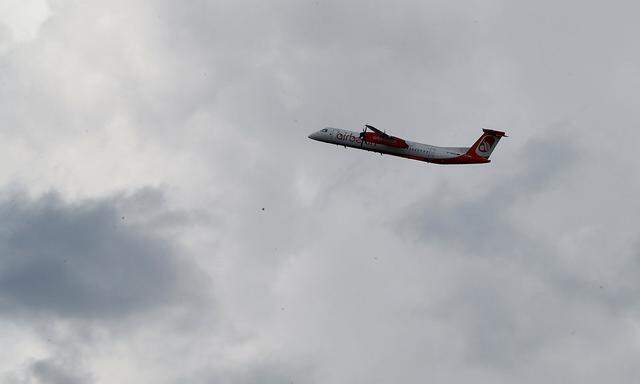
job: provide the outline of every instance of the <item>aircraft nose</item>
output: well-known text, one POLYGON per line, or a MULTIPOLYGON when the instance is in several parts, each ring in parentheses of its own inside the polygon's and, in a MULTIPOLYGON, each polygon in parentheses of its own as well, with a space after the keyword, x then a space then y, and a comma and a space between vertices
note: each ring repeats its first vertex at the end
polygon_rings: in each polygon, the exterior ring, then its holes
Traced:
POLYGON ((309 135, 308 134, 308 138, 315 140, 317 140, 319 136, 319 133, 317 132, 315 132, 313 133, 309 135))

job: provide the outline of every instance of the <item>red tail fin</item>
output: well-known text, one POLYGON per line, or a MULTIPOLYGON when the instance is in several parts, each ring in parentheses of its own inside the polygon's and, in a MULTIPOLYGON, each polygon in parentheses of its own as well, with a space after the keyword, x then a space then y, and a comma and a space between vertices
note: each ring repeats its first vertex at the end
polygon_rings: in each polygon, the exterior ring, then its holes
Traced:
POLYGON ((467 152, 467 155, 474 157, 479 157, 484 159, 488 159, 502 137, 507 137, 505 132, 487 129, 483 129, 483 133, 477 141, 471 146, 467 152))

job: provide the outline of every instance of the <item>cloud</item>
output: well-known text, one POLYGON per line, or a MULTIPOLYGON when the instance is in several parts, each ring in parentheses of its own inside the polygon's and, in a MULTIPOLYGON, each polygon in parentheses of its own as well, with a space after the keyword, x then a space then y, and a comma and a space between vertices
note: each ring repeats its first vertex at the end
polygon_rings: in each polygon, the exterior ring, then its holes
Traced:
MULTIPOLYGON (((563 174, 570 173, 572 168, 580 159, 580 151, 570 138, 562 135, 541 135, 524 143, 517 158, 511 160, 517 169, 508 177, 487 176, 469 197, 451 201, 452 187, 445 184, 434 191, 434 195, 423 199, 420 203, 410 206, 398 225, 402 232, 409 233, 421 241, 432 242, 446 246, 460 247, 467 252, 481 256, 512 255, 524 244, 535 245, 524 231, 519 230, 510 220, 510 211, 513 205, 549 190, 562 179, 563 174)), ((507 137, 503 145, 509 145, 507 137)))
POLYGON ((95 382, 88 375, 79 373, 72 368, 66 366, 62 363, 51 359, 44 359, 31 362, 25 370, 25 371, 17 375, 4 377, 12 384, 26 384, 30 383, 53 384, 87 384, 95 382))
POLYGON ((0 198, 0 329, 11 347, 0 350, 0 369, 31 380, 109 382, 369 382, 629 382, 638 376, 637 250, 640 179, 633 144, 638 137, 636 22, 637 5, 547 1, 525 4, 496 1, 403 1, 390 8, 372 1, 165 1, 58 1, 3 2, 0 26, 0 54, 1 188, 19 184, 24 190, 0 198), (487 166, 440 167, 321 145, 305 137, 325 125, 356 129, 367 121, 399 136, 438 145, 470 145, 483 126, 509 131, 487 166))
MULTIPOLYGON (((484 179, 481 183, 470 186, 475 192, 461 196, 454 186, 444 184, 416 203, 409 206, 392 225, 403 238, 427 248, 440 269, 447 270, 455 281, 447 282, 445 294, 425 307, 425 311, 435 318, 454 326, 463 346, 460 356, 466 368, 476 367, 494 373, 523 375, 522 365, 525 360, 532 366, 549 364, 543 357, 550 350, 558 349, 579 360, 581 354, 573 350, 575 339, 593 346, 610 345, 610 348, 625 350, 624 336, 634 327, 617 317, 637 316, 637 297, 640 287, 631 276, 639 273, 634 241, 615 250, 580 243, 583 235, 570 235, 584 224, 572 220, 563 228, 557 228, 557 222, 572 211, 563 204, 567 197, 566 186, 585 181, 574 179, 590 166, 585 156, 586 149, 570 136, 556 131, 552 134, 543 131, 522 145, 513 160, 514 168, 508 175, 484 179), (594 265, 611 264, 604 260, 614 260, 618 266, 605 272, 594 265), (571 250, 557 246, 561 238, 580 250, 571 250), (549 239, 541 228, 547 223, 555 226, 549 239)), ((608 243, 611 234, 599 231, 590 234, 608 243)), ((601 369, 615 362, 592 357, 601 369)), ((597 188, 583 190, 585 194, 600 196, 603 192, 597 188)), ((576 363, 570 375, 581 375, 582 367, 576 363)))
POLYGON ((0 31, 4 32, 4 35, 0 32, 0 55, 4 53, 15 44, 22 43, 36 39, 39 31, 42 25, 51 15, 51 10, 47 0, 33 0, 19 1, 7 0, 0 3, 0 31))
POLYGON ((54 192, 34 200, 18 194, 2 201, 0 209, 6 219, 0 229, 0 311, 5 316, 17 315, 104 320, 119 319, 158 308, 189 302, 199 295, 195 287, 202 288, 202 277, 193 266, 180 259, 180 249, 172 239, 161 236, 157 231, 157 221, 153 227, 144 221, 151 215, 160 218, 169 213, 160 203, 156 192, 147 190, 133 195, 66 203, 54 192))

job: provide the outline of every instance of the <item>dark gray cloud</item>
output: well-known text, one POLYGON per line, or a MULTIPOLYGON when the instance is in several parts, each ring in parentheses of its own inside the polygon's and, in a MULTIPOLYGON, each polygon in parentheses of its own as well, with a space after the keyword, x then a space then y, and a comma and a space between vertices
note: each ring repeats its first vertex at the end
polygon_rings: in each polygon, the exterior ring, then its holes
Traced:
POLYGON ((43 359, 31 363, 25 371, 18 376, 4 378, 12 384, 34 383, 33 382, 45 384, 88 384, 94 382, 89 375, 76 372, 73 368, 66 367, 60 362, 54 361, 50 359, 43 359))
POLYGON ((161 236, 159 224, 169 212, 161 205, 157 191, 147 190, 133 195, 66 203, 55 192, 34 200, 21 195, 14 195, 1 201, 0 211, 5 219, 0 232, 0 312, 5 316, 20 315, 105 320, 125 317, 161 307, 190 302, 202 294, 197 291, 202 288, 203 278, 194 267, 180 260, 180 247, 170 238, 161 236), (149 216, 159 218, 148 223, 149 216))
POLYGON ((267 357, 263 361, 257 362, 245 368, 236 370, 229 370, 221 369, 217 371, 205 373, 178 380, 176 384, 185 380, 191 382, 201 384, 228 383, 251 384, 256 384, 263 383, 268 384, 291 383, 301 382, 314 383, 319 382, 313 368, 303 362, 283 361, 279 361, 271 357, 267 357))

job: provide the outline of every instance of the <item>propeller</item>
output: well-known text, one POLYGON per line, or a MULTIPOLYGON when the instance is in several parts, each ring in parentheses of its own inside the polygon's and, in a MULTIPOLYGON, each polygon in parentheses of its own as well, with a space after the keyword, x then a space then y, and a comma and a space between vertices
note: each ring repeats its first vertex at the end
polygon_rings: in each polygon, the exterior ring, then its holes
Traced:
POLYGON ((366 140, 365 141, 365 136, 367 131, 368 125, 365 125, 365 127, 361 133, 360 132, 359 136, 361 140, 361 148, 362 148, 366 140))
POLYGON ((365 125, 365 128, 367 128, 371 130, 380 136, 384 138, 389 138, 390 136, 386 134, 386 132, 381 131, 378 129, 370 125, 365 125))

